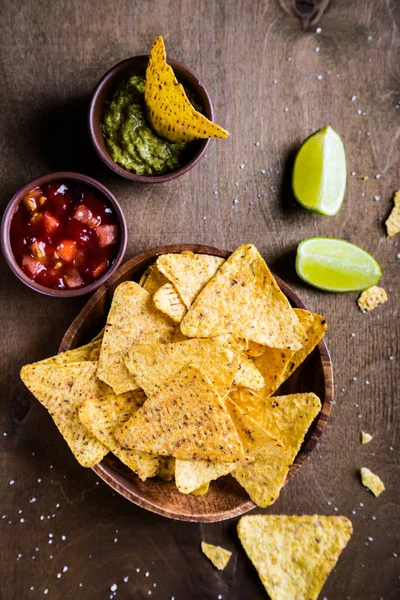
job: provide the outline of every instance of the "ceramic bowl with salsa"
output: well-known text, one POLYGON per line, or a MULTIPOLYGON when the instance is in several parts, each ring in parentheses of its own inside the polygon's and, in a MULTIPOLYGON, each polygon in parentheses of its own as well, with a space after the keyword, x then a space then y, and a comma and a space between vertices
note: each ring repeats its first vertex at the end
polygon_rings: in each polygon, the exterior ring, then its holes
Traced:
POLYGON ((118 267, 125 253, 127 238, 126 222, 118 202, 108 189, 91 177, 69 172, 59 172, 40 177, 28 183, 15 194, 5 211, 2 223, 2 247, 7 263, 20 280, 33 289, 47 295, 65 297, 82 295, 97 289, 118 267))
MULTIPOLYGON (((202 139, 187 143, 185 148, 181 148, 182 144, 175 144, 161 140, 145 123, 146 118, 144 105, 141 99, 143 81, 150 56, 143 55, 129 58, 112 67, 98 82, 93 92, 90 104, 88 121, 90 138, 98 155, 107 166, 122 177, 140 183, 161 183, 180 177, 194 167, 206 152, 211 139, 202 139), (118 121, 125 115, 127 119, 123 145, 125 149, 129 146, 133 147, 133 153, 125 157, 123 148, 112 142, 115 153, 110 146, 109 134, 113 133, 113 110, 118 121), (135 98, 135 107, 125 101, 128 92, 137 91, 140 99, 135 98), (135 163, 138 167, 137 172, 123 167, 135 163), (160 168, 160 157, 163 157, 165 169, 160 168), (123 160, 118 163, 118 154, 123 160), (136 123, 137 127, 131 127, 132 123, 136 123), (137 131, 137 140, 134 138, 137 131)), ((214 112, 210 97, 204 85, 190 69, 176 60, 168 59, 167 61, 173 69, 177 78, 183 85, 198 109, 209 119, 214 121, 214 112)), ((117 135, 121 135, 121 126, 117 135)))

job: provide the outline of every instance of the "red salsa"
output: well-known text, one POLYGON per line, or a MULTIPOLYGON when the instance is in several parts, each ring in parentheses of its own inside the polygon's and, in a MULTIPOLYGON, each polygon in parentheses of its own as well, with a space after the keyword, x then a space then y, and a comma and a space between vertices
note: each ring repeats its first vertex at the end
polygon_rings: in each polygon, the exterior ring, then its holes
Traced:
POLYGON ((20 203, 12 219, 10 231, 11 246, 16 260, 26 275, 37 283, 49 288, 62 289, 78 288, 92 283, 103 275, 114 262, 119 248, 119 226, 117 217, 113 209, 95 189, 80 184, 59 182, 45 185, 31 190, 20 203))

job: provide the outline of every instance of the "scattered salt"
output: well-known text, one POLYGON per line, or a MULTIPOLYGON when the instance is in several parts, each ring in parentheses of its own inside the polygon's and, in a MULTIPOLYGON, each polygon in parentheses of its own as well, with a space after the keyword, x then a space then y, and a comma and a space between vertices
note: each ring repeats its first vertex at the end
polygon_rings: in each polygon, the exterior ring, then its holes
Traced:
POLYGON ((117 586, 118 587, 116 583, 115 583, 110 586, 110 590, 113 592, 117 590, 117 586))

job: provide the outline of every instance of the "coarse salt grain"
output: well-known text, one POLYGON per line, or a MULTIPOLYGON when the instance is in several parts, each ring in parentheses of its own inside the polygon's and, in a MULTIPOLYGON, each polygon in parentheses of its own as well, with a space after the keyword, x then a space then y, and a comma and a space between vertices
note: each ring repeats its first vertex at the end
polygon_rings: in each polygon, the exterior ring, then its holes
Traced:
POLYGON ((112 592, 116 591, 118 586, 117 585, 116 583, 112 584, 110 587, 110 591, 112 591, 112 592))
POLYGON ((10 480, 9 483, 9 485, 12 485, 10 486, 14 485, 15 481, 16 480, 10 480))
POLYGON ((356 94, 355 96, 354 94, 351 98, 351 101, 354 102, 357 98, 356 94))
POLYGON ((147 577, 149 577, 150 573, 148 572, 146 572, 145 575, 147 577))
POLYGON ((61 536, 62 541, 65 541, 66 540, 66 536, 64 535, 61 536))
POLYGON ((67 572, 69 568, 68 566, 64 566, 62 570, 63 573, 67 572))
POLYGON ((322 32, 322 28, 321 27, 317 27, 319 28, 316 28, 316 33, 319 34, 322 32))
POLYGON ((126 584, 129 580, 129 576, 127 576, 123 578, 123 580, 126 584))
POLYGON ((32 503, 36 502, 36 498, 34 497, 32 498, 31 498, 29 502, 32 503))

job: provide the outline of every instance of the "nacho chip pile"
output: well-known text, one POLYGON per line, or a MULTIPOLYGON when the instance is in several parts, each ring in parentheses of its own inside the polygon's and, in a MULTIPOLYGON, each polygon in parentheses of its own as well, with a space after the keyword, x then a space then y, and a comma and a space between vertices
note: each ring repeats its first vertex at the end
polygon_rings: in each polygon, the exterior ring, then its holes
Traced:
POLYGON ((160 256, 142 276, 139 284, 127 280, 116 289, 104 329, 90 344, 22 368, 21 379, 48 411, 80 464, 87 467, 95 465, 110 451, 143 480, 153 477, 174 482, 181 494, 206 495, 212 481, 229 474, 236 479, 258 506, 266 507, 276 500, 308 430, 321 409, 321 402, 312 392, 272 396, 313 350, 326 332, 326 322, 320 315, 292 308, 256 248, 245 243, 227 259, 188 252, 160 256))

